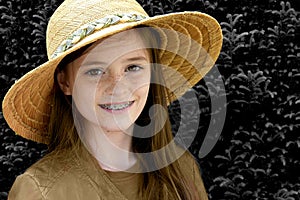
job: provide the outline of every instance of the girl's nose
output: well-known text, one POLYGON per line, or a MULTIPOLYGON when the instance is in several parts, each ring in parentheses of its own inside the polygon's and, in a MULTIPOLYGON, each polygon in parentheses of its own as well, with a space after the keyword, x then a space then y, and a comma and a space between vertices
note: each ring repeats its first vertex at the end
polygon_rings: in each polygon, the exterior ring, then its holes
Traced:
POLYGON ((119 73, 117 74, 109 75, 109 77, 111 80, 111 81, 115 83, 121 81, 123 77, 123 74, 119 73))
MULTIPOLYGON (((108 80, 104 82, 105 86, 105 92, 110 95, 119 95, 123 93, 125 89, 124 84, 124 80, 123 82, 124 76, 121 74, 110 74, 112 75, 108 75, 107 79, 108 80)), ((102 84, 101 88, 103 86, 102 84)))

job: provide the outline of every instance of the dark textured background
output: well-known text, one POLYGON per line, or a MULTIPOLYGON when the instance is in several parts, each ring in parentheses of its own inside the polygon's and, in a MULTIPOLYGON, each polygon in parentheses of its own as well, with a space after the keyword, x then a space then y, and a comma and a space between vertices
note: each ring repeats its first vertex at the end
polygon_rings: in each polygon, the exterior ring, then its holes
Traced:
MULTIPOLYGON (((139 0, 147 12, 152 15, 188 10, 195 10, 207 13, 215 17, 221 24, 224 35, 224 45, 220 56, 216 64, 221 74, 225 84, 225 91, 219 89, 213 72, 207 75, 206 82, 202 81, 194 87, 199 99, 199 104, 201 108, 201 123, 199 127, 197 136, 190 149, 193 154, 198 157, 200 147, 212 116, 216 114, 211 112, 210 105, 211 100, 221 95, 227 95, 227 101, 226 105, 220 105, 220 110, 227 106, 227 112, 225 124, 218 142, 212 151, 206 156, 198 160, 201 166, 204 180, 210 199, 226 199, 230 200, 253 199, 260 199, 293 200, 300 199, 300 103, 299 83, 300 79, 300 46, 296 38, 300 38, 300 27, 299 0, 286 1, 270 0, 213 0, 209 1, 199 0, 166 0, 162 1, 154 0, 139 0), (208 83, 213 89, 210 96, 207 87, 208 83)), ((46 61, 45 38, 45 31, 48 19, 62 0, 0 0, 0 39, 1 43, 0 66, 0 81, 1 101, 7 91, 14 81, 30 70, 46 61)), ((46 153, 46 146, 17 137, 8 127, 0 109, 0 199, 5 199, 15 177, 46 153)), ((180 115, 177 101, 170 107, 170 111, 174 129, 178 128, 180 115)))

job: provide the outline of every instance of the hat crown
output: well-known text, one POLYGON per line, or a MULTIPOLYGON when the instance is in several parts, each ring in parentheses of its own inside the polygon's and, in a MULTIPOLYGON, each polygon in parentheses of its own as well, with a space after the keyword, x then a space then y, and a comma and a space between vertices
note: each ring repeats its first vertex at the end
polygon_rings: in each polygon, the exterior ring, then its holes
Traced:
POLYGON ((139 3, 134 0, 74 0, 66 0, 59 6, 51 17, 48 24, 46 37, 47 53, 49 59, 61 43, 68 38, 71 34, 82 26, 88 23, 92 22, 110 15, 129 13, 140 14, 138 15, 148 16, 144 10, 139 3))

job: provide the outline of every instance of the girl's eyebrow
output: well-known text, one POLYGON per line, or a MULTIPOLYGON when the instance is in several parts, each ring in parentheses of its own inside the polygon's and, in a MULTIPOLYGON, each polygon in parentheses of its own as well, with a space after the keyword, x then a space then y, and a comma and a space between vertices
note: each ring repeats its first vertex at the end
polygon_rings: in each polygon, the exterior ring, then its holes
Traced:
POLYGON ((145 57, 143 56, 139 56, 137 57, 133 57, 125 59, 125 61, 147 61, 149 60, 145 57))
POLYGON ((102 65, 106 65, 107 63, 106 62, 98 61, 87 61, 83 63, 82 66, 87 66, 102 65))
MULTIPOLYGON (((85 63, 81 66, 89 66, 100 65, 105 66, 109 63, 101 61, 94 60, 96 61, 91 60, 89 61, 83 62, 85 63)), ((148 59, 146 57, 142 56, 136 56, 138 57, 134 57, 126 58, 122 61, 125 62, 123 61, 127 62, 142 61, 147 61, 148 63, 148 59)))

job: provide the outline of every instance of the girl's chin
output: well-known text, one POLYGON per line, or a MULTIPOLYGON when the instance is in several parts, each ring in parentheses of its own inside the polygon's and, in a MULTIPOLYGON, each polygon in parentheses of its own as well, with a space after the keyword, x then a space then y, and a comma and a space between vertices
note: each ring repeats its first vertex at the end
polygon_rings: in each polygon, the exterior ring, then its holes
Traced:
POLYGON ((130 133, 131 131, 130 132, 132 125, 131 126, 129 125, 124 126, 120 125, 116 126, 116 125, 107 126, 107 125, 105 126, 101 126, 101 129, 106 132, 108 133, 110 132, 114 132, 118 133, 119 132, 126 133, 130 133))
POLYGON ((99 131, 114 132, 131 132, 129 131, 133 129, 134 123, 127 115, 127 119, 124 117, 118 117, 120 116, 114 117, 115 116, 107 117, 108 116, 104 117, 101 114, 98 118, 98 120, 94 117, 88 116, 91 118, 84 117, 82 122, 83 122, 85 127, 87 128, 89 127, 93 129, 99 129, 99 131))

